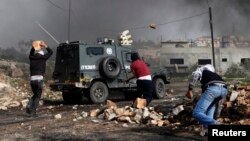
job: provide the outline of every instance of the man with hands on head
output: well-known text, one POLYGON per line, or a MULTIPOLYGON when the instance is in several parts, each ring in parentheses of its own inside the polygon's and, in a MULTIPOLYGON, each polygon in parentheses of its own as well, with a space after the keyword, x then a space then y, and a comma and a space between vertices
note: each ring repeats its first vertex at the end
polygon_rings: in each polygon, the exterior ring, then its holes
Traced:
POLYGON ((46 67, 46 61, 50 58, 53 53, 53 52, 44 41, 33 41, 29 56, 30 64, 30 83, 33 94, 33 95, 29 101, 29 102, 26 108, 26 113, 32 116, 37 116, 37 109, 42 93, 44 78, 46 67), (45 53, 43 49, 47 49, 47 53, 45 53))

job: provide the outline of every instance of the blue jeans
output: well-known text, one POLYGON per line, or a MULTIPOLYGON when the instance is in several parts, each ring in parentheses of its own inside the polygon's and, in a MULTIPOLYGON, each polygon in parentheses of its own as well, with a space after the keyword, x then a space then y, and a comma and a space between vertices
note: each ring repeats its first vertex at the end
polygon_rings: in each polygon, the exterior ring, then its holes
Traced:
POLYGON ((206 129, 208 125, 211 125, 216 124, 216 120, 214 118, 215 111, 217 107, 216 107, 219 101, 227 95, 228 91, 227 89, 221 86, 208 86, 204 92, 202 94, 198 102, 197 103, 195 108, 192 113, 194 118, 200 122, 206 129))

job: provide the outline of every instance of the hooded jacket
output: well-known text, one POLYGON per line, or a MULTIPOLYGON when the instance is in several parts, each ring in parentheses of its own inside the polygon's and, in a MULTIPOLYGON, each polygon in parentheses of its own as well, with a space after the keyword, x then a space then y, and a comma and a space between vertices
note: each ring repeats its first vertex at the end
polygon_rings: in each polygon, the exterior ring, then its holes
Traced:
POLYGON ((46 48, 47 52, 47 53, 43 55, 40 53, 39 52, 35 53, 35 49, 33 47, 30 51, 29 59, 30 61, 30 75, 32 76, 36 75, 40 75, 44 76, 46 68, 46 60, 50 58, 50 57, 53 53, 53 51, 48 47, 46 48))
POLYGON ((218 75, 215 71, 214 67, 212 65, 208 64, 208 65, 203 66, 196 69, 192 74, 192 79, 190 81, 189 86, 189 90, 192 90, 194 86, 196 86, 198 81, 200 81, 202 90, 202 92, 204 92, 208 85, 214 83, 218 83, 225 84, 225 82, 222 78, 222 77, 218 75))

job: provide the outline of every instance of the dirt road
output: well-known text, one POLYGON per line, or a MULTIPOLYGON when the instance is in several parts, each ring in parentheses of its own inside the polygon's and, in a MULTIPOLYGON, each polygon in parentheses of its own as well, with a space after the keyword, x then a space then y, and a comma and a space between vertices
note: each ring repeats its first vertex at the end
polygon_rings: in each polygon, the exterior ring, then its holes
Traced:
MULTIPOLYGON (((34 118, 29 117, 25 114, 25 110, 20 107, 9 109, 6 111, 0 111, 0 140, 16 140, 20 141, 25 140, 47 140, 51 141, 58 140, 84 140, 95 141, 100 140, 104 141, 109 140, 123 141, 134 140, 156 141, 165 140, 203 140, 207 137, 200 137, 198 133, 199 131, 188 130, 186 126, 176 128, 172 128, 165 126, 160 127, 144 124, 125 124, 121 122, 113 121, 100 120, 96 118, 88 117, 75 121, 73 121, 76 115, 84 111, 87 112, 100 107, 101 105, 82 104, 77 106, 64 104, 63 101, 45 101, 43 106, 40 106, 39 110, 38 117, 34 118), (57 120, 54 116, 59 113, 62 117, 57 120)), ((174 83, 167 86, 173 93, 166 96, 166 98, 161 100, 153 100, 152 105, 171 105, 183 99, 183 95, 187 89, 185 81, 182 83, 174 83)), ((111 98, 111 100, 115 101, 118 106, 130 105, 132 101, 124 101, 123 98, 111 98)), ((199 126, 198 124, 193 126, 199 126)))

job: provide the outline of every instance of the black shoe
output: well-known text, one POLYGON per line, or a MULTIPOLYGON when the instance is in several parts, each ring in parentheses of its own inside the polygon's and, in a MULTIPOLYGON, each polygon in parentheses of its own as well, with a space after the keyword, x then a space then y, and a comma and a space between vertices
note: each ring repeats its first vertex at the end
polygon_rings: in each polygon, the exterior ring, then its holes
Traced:
POLYGON ((38 117, 39 116, 35 113, 33 113, 29 116, 36 118, 34 117, 38 117))
POLYGON ((32 111, 30 108, 26 108, 26 113, 27 113, 29 117, 37 117, 36 111, 32 111))
POLYGON ((35 113, 31 113, 27 115, 28 117, 33 118, 34 118, 39 116, 35 113))
POLYGON ((30 109, 31 108, 26 108, 26 112, 27 114, 31 114, 32 113, 30 109))

